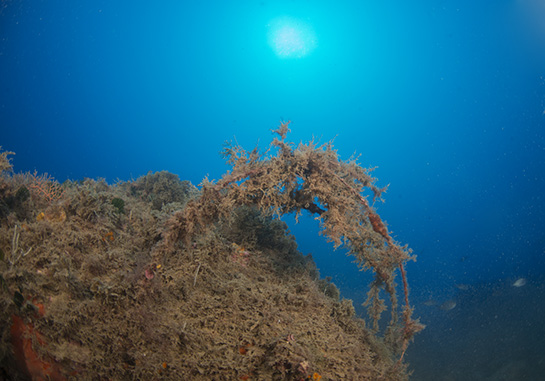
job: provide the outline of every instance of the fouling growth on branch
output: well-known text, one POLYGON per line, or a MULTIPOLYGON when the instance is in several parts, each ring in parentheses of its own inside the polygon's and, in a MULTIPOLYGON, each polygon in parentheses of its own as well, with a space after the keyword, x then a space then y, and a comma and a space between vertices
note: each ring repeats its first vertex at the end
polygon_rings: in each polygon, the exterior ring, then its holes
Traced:
POLYGON ((315 215, 320 221, 322 234, 336 246, 345 245, 361 267, 375 271, 375 277, 370 287, 366 304, 376 333, 381 313, 386 310, 386 305, 379 295, 382 286, 389 296, 391 307, 391 318, 387 333, 387 339, 402 357, 409 341, 423 326, 412 318, 412 309, 409 303, 407 279, 404 265, 406 261, 413 259, 407 246, 402 246, 393 240, 381 218, 370 206, 367 197, 372 196, 373 200, 379 198, 384 190, 375 186, 375 179, 370 174, 372 170, 363 168, 354 160, 342 161, 330 142, 319 146, 312 142, 296 145, 286 141, 290 121, 281 123, 278 129, 274 131, 277 135, 266 152, 260 153, 257 148, 249 152, 238 145, 227 143, 222 153, 232 167, 218 182, 203 181, 201 195, 189 203, 169 220, 164 236, 166 242, 171 245, 180 240, 189 243, 193 237, 220 219, 228 219, 234 208, 244 205, 257 207, 264 213, 280 215, 295 212, 297 217, 305 210, 315 215), (394 278, 398 268, 402 279, 404 302, 400 322, 394 278))

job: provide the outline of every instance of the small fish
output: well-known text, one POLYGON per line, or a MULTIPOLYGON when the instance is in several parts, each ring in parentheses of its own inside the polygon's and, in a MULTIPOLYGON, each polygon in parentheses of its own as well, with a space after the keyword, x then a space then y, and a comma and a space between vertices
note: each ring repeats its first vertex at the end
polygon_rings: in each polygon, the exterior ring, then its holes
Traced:
POLYGON ((433 306, 437 304, 436 300, 430 299, 422 303, 426 306, 433 306))
POLYGON ((526 285, 527 283, 527 279, 525 278, 519 278, 511 285, 514 287, 521 287, 526 285))
POLYGON ((455 287, 462 291, 466 291, 469 290, 469 285, 465 284, 455 284, 455 287))
POLYGON ((455 308, 457 304, 456 301, 452 300, 448 300, 440 305, 439 308, 444 311, 447 311, 451 310, 455 308))

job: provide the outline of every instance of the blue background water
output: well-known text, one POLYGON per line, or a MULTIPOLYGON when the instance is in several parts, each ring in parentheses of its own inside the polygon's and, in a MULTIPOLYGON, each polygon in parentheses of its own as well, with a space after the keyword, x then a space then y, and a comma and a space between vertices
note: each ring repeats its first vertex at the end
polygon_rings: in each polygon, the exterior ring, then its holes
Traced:
MULTIPOLYGON (((332 140, 344 160, 358 152, 363 166, 377 166, 378 185, 390 184, 384 203, 375 205, 398 241, 410 244, 419 261, 408 265, 412 300, 428 329, 418 336, 409 355, 417 379, 437 379, 446 373, 450 379, 464 379, 459 370, 471 368, 475 379, 497 379, 493 371, 517 375, 545 368, 530 356, 545 348, 540 319, 545 317, 543 283, 545 256, 545 7, 539 0, 459 1, 225 1, 195 2, 173 1, 2 1, 0 8, 0 145, 17 153, 13 160, 16 171, 47 172, 59 180, 104 177, 109 181, 134 179, 150 171, 169 170, 198 185, 205 175, 217 180, 227 168, 218 154, 224 141, 235 138, 244 147, 267 146, 280 119, 291 120, 291 141, 332 140), (315 49, 303 57, 282 57, 275 52, 270 40, 277 20, 290 20, 304 26, 315 49), (506 359, 491 369, 488 359, 499 341, 511 349, 493 356, 506 359), (449 299, 456 300, 456 308, 445 312, 436 306, 449 299), (528 285, 517 289, 511 285, 519 277, 528 278, 528 285), (473 350, 473 355, 462 356, 460 352, 473 350), (511 341, 505 342, 506 332, 510 332, 511 341)), ((354 299, 359 312, 368 277, 356 270, 350 259, 316 237, 318 228, 309 217, 300 225, 289 224, 304 253, 312 253, 324 276, 332 276, 344 295, 354 299)))

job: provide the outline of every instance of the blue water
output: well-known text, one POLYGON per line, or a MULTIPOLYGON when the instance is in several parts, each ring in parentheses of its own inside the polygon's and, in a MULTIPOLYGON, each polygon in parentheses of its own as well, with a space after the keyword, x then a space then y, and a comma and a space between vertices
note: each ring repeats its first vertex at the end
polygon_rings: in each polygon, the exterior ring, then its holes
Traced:
MULTIPOLYGON (((291 141, 333 141, 343 160, 361 152, 361 165, 378 167, 375 173, 380 186, 389 184, 384 203, 374 205, 398 241, 409 244, 419 259, 407 266, 413 304, 428 329, 417 337, 409 355, 417 379, 439 379, 430 363, 446 368, 475 368, 473 379, 500 379, 480 369, 475 357, 460 355, 462 344, 491 354, 508 327, 525 325, 527 330, 514 336, 510 347, 525 348, 518 357, 525 371, 544 369, 545 365, 526 356, 545 350, 545 336, 538 320, 544 316, 545 212, 545 5, 539 0, 451 1, 225 1, 203 2, 167 1, 11 1, 0 3, 0 143, 4 149, 17 152, 13 160, 16 171, 47 172, 59 180, 103 177, 110 181, 134 179, 150 171, 168 170, 198 185, 205 175, 218 180, 227 168, 218 154, 224 141, 231 139, 250 149, 258 143, 266 147, 279 120, 291 120, 291 141), (477 328, 499 313, 500 327, 484 338, 472 339, 463 332, 483 332, 477 328), (450 299, 457 301, 456 308, 446 311, 435 307, 450 299), (458 345, 449 345, 449 333, 467 340, 458 345), (519 289, 511 284, 523 276, 529 282, 519 289), (541 340, 527 340, 540 334, 541 340)), ((289 224, 304 253, 312 253, 323 276, 332 276, 344 295, 353 299, 360 314, 369 276, 357 271, 351 259, 316 237, 318 228, 309 217, 300 225, 289 224)), ((506 358, 503 365, 515 356, 511 352, 494 355, 506 358)), ((514 364, 513 379, 523 373, 514 364)), ((451 371, 449 379, 465 379, 451 371)))

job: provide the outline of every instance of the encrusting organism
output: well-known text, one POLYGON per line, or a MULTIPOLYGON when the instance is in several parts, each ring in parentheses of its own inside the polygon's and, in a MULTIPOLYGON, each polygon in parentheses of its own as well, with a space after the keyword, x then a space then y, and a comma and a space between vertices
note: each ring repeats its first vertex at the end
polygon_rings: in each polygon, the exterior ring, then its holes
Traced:
POLYGON ((226 144, 222 154, 233 168, 217 182, 203 181, 200 197, 191 200, 184 209, 175 213, 167 223, 163 244, 156 249, 154 261, 161 261, 160 257, 172 251, 176 242, 181 241, 190 246, 195 235, 201 233, 220 220, 229 220, 235 207, 241 206, 257 206, 263 213, 279 215, 295 212, 297 217, 305 210, 316 215, 320 221, 323 235, 337 247, 344 243, 361 268, 375 270, 375 279, 371 284, 367 302, 374 331, 378 332, 378 321, 387 304, 380 298, 380 288, 384 288, 389 295, 391 307, 391 319, 387 330, 388 340, 400 355, 399 364, 412 337, 425 326, 412 318, 413 308, 409 305, 407 275, 403 264, 409 260, 414 260, 410 249, 395 242, 379 215, 370 206, 365 192, 372 194, 373 200, 380 199, 383 190, 374 186, 375 180, 369 173, 373 170, 363 168, 353 159, 342 162, 330 143, 319 146, 312 142, 297 145, 286 141, 290 121, 281 123, 278 129, 273 131, 280 137, 273 140, 268 150, 262 154, 256 148, 249 152, 237 145, 226 144), (398 324, 397 300, 394 279, 397 268, 401 274, 404 295, 403 322, 398 324))

